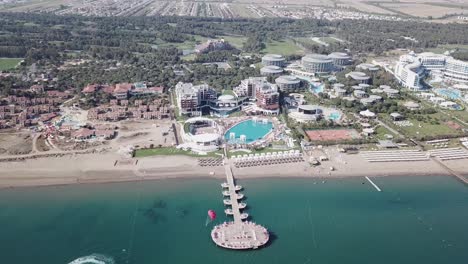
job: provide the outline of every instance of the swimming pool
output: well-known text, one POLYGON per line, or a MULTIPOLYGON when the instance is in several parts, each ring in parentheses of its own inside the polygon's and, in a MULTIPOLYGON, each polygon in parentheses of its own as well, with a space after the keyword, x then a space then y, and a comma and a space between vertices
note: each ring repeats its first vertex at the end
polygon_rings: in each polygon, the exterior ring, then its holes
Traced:
POLYGON ((334 113, 330 113, 328 117, 328 119, 335 121, 335 120, 339 120, 341 118, 341 114, 340 113, 336 113, 336 112, 334 113))
POLYGON ((244 143, 251 143, 260 139, 261 139, 271 131, 273 127, 272 123, 270 121, 264 122, 261 120, 254 121, 256 120, 249 119, 238 124, 234 126, 227 131, 224 136, 226 142, 231 143, 240 143, 240 136, 244 134, 246 138, 244 143), (234 138, 231 138, 231 133, 234 133, 234 138))
POLYGON ((321 84, 316 86, 312 84, 311 83, 312 90, 315 94, 322 93, 323 93, 324 89, 324 84, 321 84))
POLYGON ((434 92, 441 96, 454 100, 460 99, 461 97, 461 92, 457 90, 449 88, 441 88, 433 90, 436 91, 434 92))

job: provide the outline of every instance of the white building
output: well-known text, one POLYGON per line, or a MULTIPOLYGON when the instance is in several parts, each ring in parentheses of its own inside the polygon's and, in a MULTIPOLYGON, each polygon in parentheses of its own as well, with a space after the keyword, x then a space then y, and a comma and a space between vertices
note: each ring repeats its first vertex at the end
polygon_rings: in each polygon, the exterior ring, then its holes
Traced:
POLYGON ((191 83, 184 83, 180 82, 175 86, 175 90, 177 105, 180 111, 180 114, 188 114, 200 110, 200 107, 204 106, 210 100, 214 100, 217 96, 217 92, 206 84, 198 85, 195 86, 191 83))
POLYGON ((260 70, 261 75, 264 76, 277 76, 282 74, 284 69, 278 66, 273 65, 269 65, 269 66, 262 67, 260 70))
POLYGON ((281 76, 275 79, 275 82, 280 90, 280 91, 285 92, 296 92, 305 89, 301 82, 301 81, 298 77, 286 75, 285 76, 281 76))
POLYGON ((288 115, 288 116, 296 121, 301 123, 310 122, 316 121, 322 118, 323 114, 323 110, 317 106, 309 105, 299 105, 295 111, 291 111, 288 115))
POLYGON ((417 54, 411 52, 407 55, 401 56, 395 67, 395 76, 403 86, 413 90, 419 90, 421 87, 420 80, 426 73, 437 72, 442 72, 444 77, 448 80, 455 82, 468 83, 468 62, 455 59, 447 55, 436 54, 428 52, 417 54))
POLYGON ((333 61, 331 58, 326 55, 316 54, 308 54, 302 58, 302 66, 305 71, 319 74, 324 73, 328 73, 332 71, 334 66, 333 61))
POLYGON ((276 54, 267 54, 262 57, 262 64, 265 66, 274 66, 283 67, 285 63, 285 59, 282 55, 276 54))
POLYGON ((446 62, 445 70, 444 74, 445 78, 449 79, 449 80, 457 82, 468 83, 468 62, 463 61, 454 59, 455 58, 448 58, 446 62))
MULTIPOLYGON (((371 78, 371 77, 367 75, 363 72, 359 72, 355 71, 353 72, 348 73, 344 76, 347 78, 350 78, 362 84, 367 84, 370 82, 371 78)), ((361 86, 361 87, 365 88, 362 86, 361 86)))
POLYGON ((412 90, 419 90, 423 87, 420 83, 421 78, 424 76, 425 71, 424 67, 422 67, 421 63, 415 55, 410 53, 410 54, 401 56, 399 61, 395 64, 395 73, 394 71, 395 76, 401 85, 412 90))

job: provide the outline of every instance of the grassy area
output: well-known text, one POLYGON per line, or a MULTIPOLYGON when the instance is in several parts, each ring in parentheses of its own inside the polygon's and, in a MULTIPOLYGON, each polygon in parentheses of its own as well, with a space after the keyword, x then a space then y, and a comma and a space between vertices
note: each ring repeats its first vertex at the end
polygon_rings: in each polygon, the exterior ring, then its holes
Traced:
POLYGON ((388 139, 384 136, 387 135, 392 135, 394 139, 395 138, 397 137, 396 135, 386 128, 382 126, 378 126, 375 131, 376 135, 376 138, 380 140, 386 140, 388 139))
POLYGON ((262 53, 269 53, 285 55, 292 55, 296 54, 300 55, 305 53, 303 49, 295 44, 294 44, 292 40, 288 39, 287 40, 279 41, 274 41, 268 42, 267 41, 266 46, 262 51, 262 53))
POLYGON ((225 36, 219 36, 219 38, 222 38, 228 42, 233 46, 238 49, 242 49, 242 48, 244 44, 247 40, 247 38, 243 36, 223 35, 225 36))
POLYGON ((3 70, 8 70, 13 69, 24 59, 20 58, 0 58, 0 71, 3 70))
POLYGON ((450 51, 456 49, 458 49, 462 51, 468 51, 468 45, 458 44, 445 44, 443 45, 439 45, 435 48, 429 48, 425 50, 427 51, 437 53, 443 53, 446 51, 450 51))
POLYGON ((451 128, 444 123, 446 122, 439 121, 438 123, 436 122, 419 121, 413 118, 407 119, 414 125, 407 127, 401 127, 401 130, 406 134, 413 137, 429 136, 448 135, 459 134, 459 132, 451 128))
POLYGON ((222 153, 220 151, 216 152, 211 152, 206 155, 199 155, 190 151, 180 150, 182 149, 177 149, 173 147, 160 147, 162 148, 144 149, 140 149, 135 151, 135 157, 139 158, 142 157, 156 156, 160 155, 164 156, 173 155, 182 155, 194 157, 220 157, 218 154, 222 153))
POLYGON ((196 54, 187 54, 189 55, 182 56, 181 59, 187 61, 194 61, 196 57, 196 54))
POLYGON ((208 38, 196 35, 193 35, 194 39, 194 41, 190 40, 184 42, 178 43, 176 43, 166 42, 160 39, 159 38, 155 46, 162 47, 166 47, 173 46, 181 50, 193 50, 197 44, 205 42, 209 39, 208 38))

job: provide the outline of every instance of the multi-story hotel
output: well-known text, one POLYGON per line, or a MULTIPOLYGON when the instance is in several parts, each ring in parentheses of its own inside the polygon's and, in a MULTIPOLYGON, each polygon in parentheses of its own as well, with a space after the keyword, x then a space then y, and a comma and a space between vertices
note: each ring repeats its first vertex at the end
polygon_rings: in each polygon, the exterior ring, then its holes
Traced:
POLYGON ((283 67, 285 63, 285 59, 282 55, 274 54, 266 54, 266 55, 262 57, 262 64, 265 66, 274 66, 283 67))
POLYGON ((438 72, 443 73, 443 77, 447 80, 455 82, 466 83, 468 82, 468 62, 455 59, 447 55, 437 54, 427 52, 425 53, 417 54, 411 52, 407 55, 401 56, 395 67, 395 76, 403 86, 414 90, 418 90, 422 87, 420 81, 427 72, 438 72))
POLYGON ((463 61, 454 59, 453 58, 449 58, 446 62, 444 74, 445 78, 446 78, 452 81, 464 83, 468 83, 468 62, 463 61))
POLYGON ((176 85, 175 89, 177 104, 180 110, 180 114, 188 114, 197 111, 199 111, 202 106, 206 105, 209 100, 215 100, 217 96, 217 92, 206 84, 198 85, 195 86, 191 83, 184 83, 180 82, 176 85))
POLYGON ((331 58, 326 55, 316 54, 311 54, 304 56, 302 59, 302 66, 305 71, 319 74, 324 73, 328 73, 332 71, 334 66, 333 61, 331 58))
POLYGON ((279 96, 278 87, 274 84, 269 83, 266 77, 250 77, 250 78, 243 80, 240 85, 234 88, 234 92, 235 92, 237 96, 247 97, 252 100, 256 100, 256 105, 259 109, 265 113, 272 114, 279 114, 279 96))

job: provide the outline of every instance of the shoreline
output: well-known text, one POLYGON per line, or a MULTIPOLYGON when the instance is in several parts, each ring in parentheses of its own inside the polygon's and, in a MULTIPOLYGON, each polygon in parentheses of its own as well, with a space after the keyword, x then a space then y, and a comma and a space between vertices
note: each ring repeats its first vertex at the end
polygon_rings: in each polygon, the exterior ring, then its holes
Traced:
MULTIPOLYGON (((73 156, 53 157, 0 163, 0 189, 8 189, 26 187, 55 186, 77 184, 98 184, 143 181, 166 179, 225 179, 224 166, 212 167, 202 167, 198 165, 198 159, 186 156, 157 156, 134 159, 123 159, 118 155, 110 153, 92 153, 73 156)), ((235 178, 239 180, 252 179, 315 179, 319 180, 364 177, 395 177, 454 176, 434 161, 404 162, 370 163, 358 155, 346 155, 337 160, 329 161, 317 167, 312 167, 306 162, 281 164, 265 166, 232 169, 235 178), (329 167, 334 167, 335 171, 329 171, 329 167)), ((465 164, 467 160, 460 160, 443 163, 466 177, 468 173, 465 164)))

